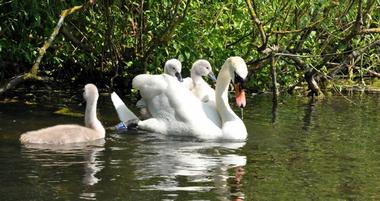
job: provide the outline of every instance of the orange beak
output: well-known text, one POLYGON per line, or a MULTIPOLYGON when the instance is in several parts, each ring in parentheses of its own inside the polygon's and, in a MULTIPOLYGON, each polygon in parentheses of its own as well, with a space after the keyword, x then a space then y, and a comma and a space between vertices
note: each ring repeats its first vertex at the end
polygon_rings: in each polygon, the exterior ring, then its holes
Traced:
POLYGON ((236 102, 238 107, 242 108, 246 106, 246 98, 244 89, 242 89, 242 87, 240 83, 236 83, 235 86, 235 90, 236 102))

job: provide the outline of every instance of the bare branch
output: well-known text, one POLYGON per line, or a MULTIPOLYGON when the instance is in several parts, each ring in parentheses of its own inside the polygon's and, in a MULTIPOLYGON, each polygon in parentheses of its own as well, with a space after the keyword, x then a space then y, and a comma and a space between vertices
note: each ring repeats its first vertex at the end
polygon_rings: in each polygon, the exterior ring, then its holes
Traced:
MULTIPOLYGON (((379 77, 380 77, 380 73, 377 72, 369 69, 358 67, 360 66, 352 66, 354 69, 362 71, 366 71, 370 76, 379 77)), ((339 63, 329 62, 325 64, 331 66, 339 67, 343 64, 339 63)))
POLYGON ((362 29, 360 32, 360 34, 369 34, 376 33, 380 33, 380 28, 371 28, 367 29, 362 29))
POLYGON ((246 34, 240 38, 235 41, 231 43, 226 45, 226 48, 228 48, 237 44, 249 36, 253 34, 253 31, 250 31, 250 32, 246 34))
POLYGON ((259 18, 258 19, 257 13, 253 5, 252 0, 246 0, 247 5, 249 9, 249 12, 251 16, 253 22, 255 23, 259 30, 261 38, 262 43, 260 47, 258 47, 259 52, 260 51, 264 49, 266 49, 265 48, 267 44, 267 37, 264 30, 263 25, 259 18))
POLYGON ((84 50, 88 52, 94 52, 96 51, 95 48, 84 43, 78 39, 64 26, 61 29, 61 33, 70 41, 75 45, 84 50))
POLYGON ((61 14, 60 18, 49 39, 45 43, 39 50, 39 55, 34 64, 30 72, 33 75, 37 75, 38 70, 42 59, 46 52, 46 51, 51 45, 55 38, 58 34, 63 24, 65 17, 73 13, 83 7, 81 6, 75 6, 73 7, 62 11, 61 14))
POLYGON ((353 59, 355 59, 361 55, 366 51, 369 49, 376 48, 374 47, 380 46, 380 40, 378 40, 363 48, 358 50, 352 51, 352 53, 348 55, 339 67, 332 69, 332 71, 328 74, 332 77, 333 77, 340 71, 344 69, 348 68, 349 64, 349 62, 353 59))
POLYGON ((61 14, 60 18, 50 37, 49 38, 39 50, 39 55, 31 69, 30 72, 23 74, 15 76, 12 78, 0 88, 0 95, 1 95, 8 90, 9 90, 15 87, 19 84, 29 79, 41 80, 43 79, 36 74, 38 74, 39 66, 46 51, 51 45, 58 34, 59 33, 64 21, 65 17, 75 12, 83 7, 83 5, 79 6, 75 6, 71 8, 62 11, 61 14))
POLYGON ((191 0, 187 0, 183 13, 181 16, 177 16, 169 25, 166 30, 163 34, 154 36, 150 43, 148 50, 144 53, 144 58, 143 63, 144 67, 144 71, 146 71, 147 63, 154 49, 159 46, 166 43, 170 40, 173 35, 175 30, 179 23, 181 23, 187 14, 188 9, 190 6, 190 4, 191 0))
POLYGON ((321 23, 324 19, 325 18, 321 19, 302 29, 290 30, 285 30, 271 31, 271 34, 286 34, 299 33, 307 30, 312 28, 321 23))
POLYGON ((363 22, 362 7, 362 0, 359 0, 358 3, 357 14, 355 22, 353 26, 352 27, 350 34, 346 36, 345 40, 346 42, 349 41, 357 35, 358 32, 359 34, 362 24, 363 26, 363 22))

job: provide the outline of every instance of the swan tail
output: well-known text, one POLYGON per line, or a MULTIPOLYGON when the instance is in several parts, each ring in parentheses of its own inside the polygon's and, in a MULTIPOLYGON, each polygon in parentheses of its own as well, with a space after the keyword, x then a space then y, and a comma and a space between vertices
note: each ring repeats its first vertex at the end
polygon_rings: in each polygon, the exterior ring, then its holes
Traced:
POLYGON ((111 95, 111 99, 114 106, 118 115, 120 121, 125 122, 127 122, 134 119, 138 119, 138 118, 125 104, 118 95, 114 92, 111 95))
POLYGON ((22 144, 26 144, 31 142, 31 141, 28 135, 22 134, 20 138, 19 139, 21 143, 22 144))

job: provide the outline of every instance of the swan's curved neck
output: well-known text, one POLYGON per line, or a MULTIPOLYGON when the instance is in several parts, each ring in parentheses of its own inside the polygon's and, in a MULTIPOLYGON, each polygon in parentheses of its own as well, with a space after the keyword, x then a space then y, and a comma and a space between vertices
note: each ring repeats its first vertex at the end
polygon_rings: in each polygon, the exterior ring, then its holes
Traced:
POLYGON ((221 70, 218 75, 216 86, 215 96, 216 100, 216 105, 218 109, 218 111, 222 119, 222 122, 224 122, 238 118, 231 108, 228 101, 228 88, 231 81, 231 77, 229 71, 228 64, 224 64, 221 70))
POLYGON ((95 130, 100 134, 104 136, 105 134, 105 130, 100 121, 98 120, 96 112, 97 108, 97 99, 92 99, 94 100, 87 100, 86 106, 85 117, 85 126, 89 128, 91 128, 95 130))
POLYGON ((241 140, 245 140, 247 136, 247 131, 243 121, 237 116, 231 108, 228 101, 228 88, 232 78, 232 76, 230 72, 231 68, 230 63, 225 63, 222 67, 221 71, 219 72, 217 80, 215 96, 217 109, 222 121, 222 132, 223 138, 228 139, 241 140))

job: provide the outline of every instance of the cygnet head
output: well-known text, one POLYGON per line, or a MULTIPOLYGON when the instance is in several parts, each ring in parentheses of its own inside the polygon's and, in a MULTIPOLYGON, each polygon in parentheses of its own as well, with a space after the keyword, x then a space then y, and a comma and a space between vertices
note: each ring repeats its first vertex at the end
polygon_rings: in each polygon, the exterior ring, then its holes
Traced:
POLYGON ((164 68, 164 73, 170 75, 174 77, 175 76, 181 83, 182 81, 181 71, 182 69, 182 65, 180 61, 176 59, 171 59, 167 61, 166 62, 164 68))
POLYGON ((212 73, 212 68, 210 63, 206 60, 202 59, 200 59, 193 63, 191 71, 192 71, 192 75, 194 73, 196 75, 202 76, 206 76, 206 75, 212 80, 215 82, 216 80, 216 78, 213 72, 212 73))
POLYGON ((93 100, 97 100, 99 96, 97 87, 93 84, 86 84, 84 88, 83 97, 86 101, 86 102, 90 102, 90 100, 93 101, 93 100))

